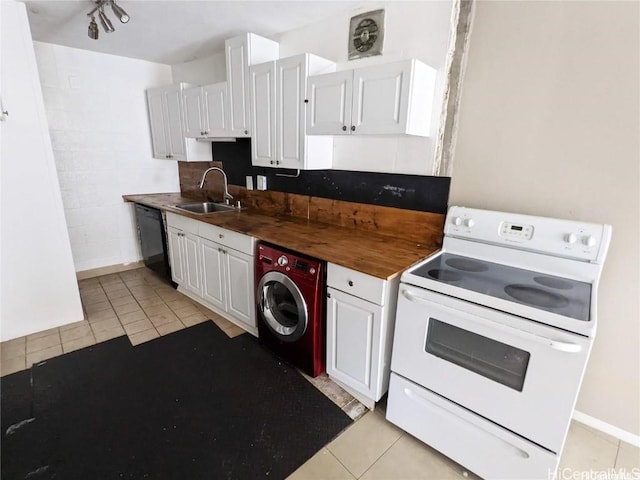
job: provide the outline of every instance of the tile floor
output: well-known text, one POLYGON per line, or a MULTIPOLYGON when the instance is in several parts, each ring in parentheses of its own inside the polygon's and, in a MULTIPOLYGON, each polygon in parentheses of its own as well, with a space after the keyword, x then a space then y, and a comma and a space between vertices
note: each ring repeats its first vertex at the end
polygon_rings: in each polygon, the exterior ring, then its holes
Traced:
MULTIPOLYGON (((211 319, 230 337, 244 334, 243 330, 158 280, 151 271, 143 268, 80 281, 79 285, 85 316, 83 321, 16 339, 0 344, 1 356, 0 370, 3 375, 23 370, 35 363, 126 334, 133 346, 211 319)), ((316 379, 308 379, 353 418, 358 419, 355 423, 322 449, 290 476, 289 480, 335 480, 444 479, 477 478, 462 467, 417 440, 385 420, 383 404, 373 412, 367 412, 363 406, 323 375, 316 379)), ((640 449, 573 421, 556 480, 587 478, 615 479, 610 469, 624 469, 627 473, 626 480, 640 480, 640 449), (605 476, 586 476, 590 472, 610 472, 605 476)))

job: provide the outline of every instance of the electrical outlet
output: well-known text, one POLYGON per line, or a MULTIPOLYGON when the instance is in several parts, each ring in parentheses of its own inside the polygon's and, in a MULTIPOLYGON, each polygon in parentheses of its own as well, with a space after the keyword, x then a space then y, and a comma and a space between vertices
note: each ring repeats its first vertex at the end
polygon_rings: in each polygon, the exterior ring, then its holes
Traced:
POLYGON ((246 176, 246 189, 249 190, 253 190, 254 188, 253 177, 251 176, 246 176))
POLYGON ((267 190, 267 177, 262 175, 258 175, 257 178, 257 189, 262 191, 267 190))

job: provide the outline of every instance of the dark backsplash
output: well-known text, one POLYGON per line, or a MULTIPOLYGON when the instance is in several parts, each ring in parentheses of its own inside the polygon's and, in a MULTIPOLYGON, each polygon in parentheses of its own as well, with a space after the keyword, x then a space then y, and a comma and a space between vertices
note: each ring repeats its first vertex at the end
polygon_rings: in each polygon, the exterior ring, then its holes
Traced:
POLYGON ((331 199, 429 212, 446 214, 450 184, 450 177, 442 177, 350 171, 334 170, 314 170, 300 171, 299 177, 291 178, 276 176, 275 173, 296 173, 289 170, 255 167, 251 165, 251 146, 250 139, 237 139, 237 142, 212 142, 213 160, 222 162, 230 184, 244 187, 246 183, 246 176, 251 175, 256 183, 256 175, 267 175, 267 185, 270 190, 331 199))

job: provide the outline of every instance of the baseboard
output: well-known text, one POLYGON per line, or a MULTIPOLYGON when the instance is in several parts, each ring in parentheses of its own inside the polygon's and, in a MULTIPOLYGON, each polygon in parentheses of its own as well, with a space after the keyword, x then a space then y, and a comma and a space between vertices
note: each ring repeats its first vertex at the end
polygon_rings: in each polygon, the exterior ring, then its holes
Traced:
POLYGON ((114 273, 118 273, 139 268, 144 267, 144 263, 141 261, 125 264, 121 264, 108 266, 87 270, 76 272, 77 280, 82 280, 86 279, 114 273))
POLYGON ((640 435, 636 435, 632 433, 593 417, 578 411, 574 411, 573 419, 588 426, 619 439, 636 447, 640 448, 640 435))

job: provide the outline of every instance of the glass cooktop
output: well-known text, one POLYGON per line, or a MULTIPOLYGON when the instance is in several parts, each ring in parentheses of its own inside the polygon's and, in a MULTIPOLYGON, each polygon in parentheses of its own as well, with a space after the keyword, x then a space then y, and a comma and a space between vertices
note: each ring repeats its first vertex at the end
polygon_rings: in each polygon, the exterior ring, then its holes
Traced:
POLYGON ((490 296, 536 308, 583 321, 589 321, 591 290, 591 284, 532 271, 443 252, 431 260, 409 271, 410 274, 490 296))

